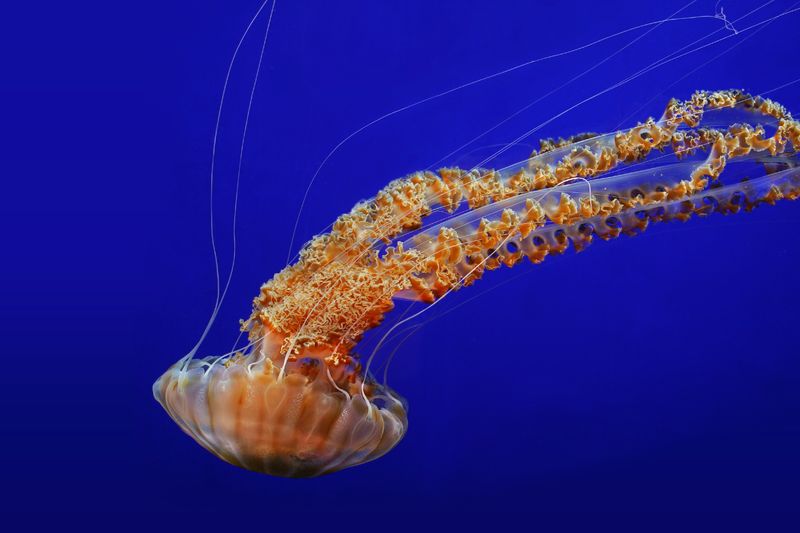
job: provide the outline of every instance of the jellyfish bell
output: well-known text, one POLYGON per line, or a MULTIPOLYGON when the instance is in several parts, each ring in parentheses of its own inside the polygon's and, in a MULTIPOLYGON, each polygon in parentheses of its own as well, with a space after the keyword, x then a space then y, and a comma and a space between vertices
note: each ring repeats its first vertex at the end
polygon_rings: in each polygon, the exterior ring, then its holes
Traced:
POLYGON ((365 463, 386 454, 403 438, 407 429, 406 402, 387 386, 379 384, 368 374, 364 374, 354 357, 349 364, 331 368, 324 360, 324 353, 316 352, 288 362, 282 372, 283 361, 273 343, 263 340, 248 354, 237 353, 231 357, 182 360, 168 369, 153 385, 154 396, 180 428, 206 449, 224 461, 246 469, 281 477, 314 477, 365 463))

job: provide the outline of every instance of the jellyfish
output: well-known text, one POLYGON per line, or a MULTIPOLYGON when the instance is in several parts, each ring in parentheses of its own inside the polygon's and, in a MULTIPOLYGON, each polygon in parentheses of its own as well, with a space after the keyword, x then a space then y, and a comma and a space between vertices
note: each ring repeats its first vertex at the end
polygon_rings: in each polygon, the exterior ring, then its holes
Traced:
POLYGON ((584 133, 557 140, 545 139, 527 160, 510 167, 421 171, 390 182, 371 199, 357 203, 351 211, 337 218, 327 233, 315 237, 303 247, 297 260, 263 284, 241 329, 248 334, 248 347, 223 357, 182 358, 153 384, 154 396, 184 432, 221 459, 247 469, 279 476, 311 478, 377 459, 398 444, 408 430, 407 402, 396 392, 373 377, 369 369, 376 350, 365 360, 357 350, 365 333, 379 325, 398 299, 414 300, 429 309, 453 291, 473 285, 489 271, 528 262, 536 264, 572 249, 578 253, 594 242, 637 235, 652 225, 714 215, 733 215, 800 196, 800 172, 797 155, 800 144, 800 125, 780 103, 739 90, 697 91, 686 100, 669 100, 662 116, 613 133, 584 133))

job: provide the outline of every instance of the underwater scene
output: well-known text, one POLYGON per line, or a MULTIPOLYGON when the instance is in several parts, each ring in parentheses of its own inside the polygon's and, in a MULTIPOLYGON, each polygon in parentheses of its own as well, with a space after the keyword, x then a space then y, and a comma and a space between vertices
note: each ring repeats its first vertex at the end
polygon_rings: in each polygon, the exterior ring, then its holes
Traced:
POLYGON ((0 509, 34 531, 68 523, 90 528, 122 523, 139 528, 299 527, 412 529, 421 525, 509 527, 523 516, 528 524, 597 515, 749 515, 780 522, 800 511, 800 349, 797 342, 800 251, 800 82, 799 1, 570 2, 348 2, 247 1, 15 6, 0 28, 7 53, 1 86, 6 100, 4 226, 3 340, 8 369, 3 375, 5 481, 11 493, 0 509))

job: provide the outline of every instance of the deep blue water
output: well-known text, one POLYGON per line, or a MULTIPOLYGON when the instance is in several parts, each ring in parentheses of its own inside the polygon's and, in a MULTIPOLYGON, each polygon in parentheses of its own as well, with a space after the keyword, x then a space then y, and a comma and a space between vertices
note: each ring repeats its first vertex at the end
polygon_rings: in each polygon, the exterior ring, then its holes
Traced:
MULTIPOLYGON (((431 312, 449 311, 405 342, 392 366, 390 382, 410 403, 410 432, 393 452, 373 463, 315 480, 275 479, 234 468, 213 457, 180 432, 151 396, 151 382, 192 347, 212 309, 214 290, 208 223, 209 165, 216 108, 231 52, 259 2, 39 3, 14 7, 0 20, 2 108, 2 297, 2 471, 3 507, 43 521, 43 513, 92 520, 104 513, 138 516, 156 525, 174 520, 197 529, 217 522, 269 527, 316 524, 370 528, 424 519, 420 513, 457 526, 479 512, 493 519, 552 512, 797 512, 800 499, 800 360, 797 341, 800 252, 800 204, 788 202, 748 214, 657 226, 638 237, 593 245, 586 251, 494 273, 431 312)), ((386 112, 537 57, 569 50, 630 27, 669 17, 684 3, 595 2, 278 2, 254 102, 243 166, 239 215, 237 268, 225 305, 202 353, 220 352, 231 344, 260 284, 284 266, 294 220, 308 180, 328 151, 349 133, 386 112)), ((540 137, 607 130, 660 114, 669 97, 687 98, 693 90, 738 87, 759 93, 800 78, 799 12, 746 31, 747 27, 793 6, 776 1, 735 24, 737 36, 712 17, 645 27, 568 55, 528 66, 396 115, 357 135, 330 159, 309 195, 296 246, 391 179, 439 162, 467 166, 573 105, 688 45, 671 61, 557 118, 499 158, 497 165, 525 158, 540 137), (554 92, 466 149, 457 148, 520 108, 554 92)), ((222 267, 230 266, 232 194, 243 119, 266 17, 257 21, 233 71, 220 134, 216 202, 222 267)), ((800 114, 799 83, 768 94, 800 114)), ((725 1, 723 7, 731 21, 758 7, 758 3, 725 1)), ((715 2, 697 1, 676 16, 713 15, 715 2)))

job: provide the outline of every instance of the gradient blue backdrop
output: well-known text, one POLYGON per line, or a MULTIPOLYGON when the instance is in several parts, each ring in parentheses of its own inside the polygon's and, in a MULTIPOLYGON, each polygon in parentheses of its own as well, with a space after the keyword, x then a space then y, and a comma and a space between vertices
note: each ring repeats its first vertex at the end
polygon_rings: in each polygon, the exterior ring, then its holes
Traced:
MULTIPOLYGON (((800 362, 797 345, 800 205, 791 203, 732 218, 715 218, 650 229, 644 236, 595 245, 585 252, 492 274, 480 285, 436 307, 449 313, 425 327, 399 350, 390 381, 410 401, 410 433, 392 453, 373 463, 316 480, 274 479, 231 467, 210 455, 181 433, 151 397, 151 382, 192 346, 210 313, 214 294, 208 231, 208 171, 217 101, 233 46, 258 6, 258 1, 144 2, 83 2, 16 5, 0 20, 2 115, 2 296, 2 472, 5 507, 40 523, 44 512, 93 520, 108 512, 192 526, 248 522, 261 528, 317 523, 357 528, 396 525, 423 512, 458 526, 474 512, 496 517, 549 512, 794 512, 800 495, 800 362)), ((309 177, 330 148, 350 132, 385 112, 530 59, 580 46, 625 28, 668 17, 685 2, 429 2, 279 2, 255 99, 242 176, 238 266, 228 299, 203 353, 227 349, 260 284, 283 266, 295 215, 309 177)), ((511 113, 610 57, 608 61, 445 161, 469 166, 521 133, 683 46, 694 51, 560 117, 526 141, 589 130, 603 131, 660 113, 669 96, 686 97, 695 89, 739 87, 763 92, 800 77, 796 14, 735 36, 719 20, 705 18, 640 29, 568 56, 530 66, 392 117, 356 137, 331 159, 312 191, 297 235, 302 242, 391 179, 428 166, 511 113)), ((262 17, 245 45, 233 75, 221 128, 217 202, 222 265, 229 267, 232 187, 244 111, 265 21, 262 17)), ((733 26, 742 29, 792 6, 777 1, 733 26)), ((770 94, 800 113, 797 84, 770 94)), ((759 4, 724 1, 725 13, 734 20, 759 4)), ((677 16, 714 14, 714 2, 698 1, 677 16)), ((530 147, 519 144, 498 162, 525 158, 530 147)))

